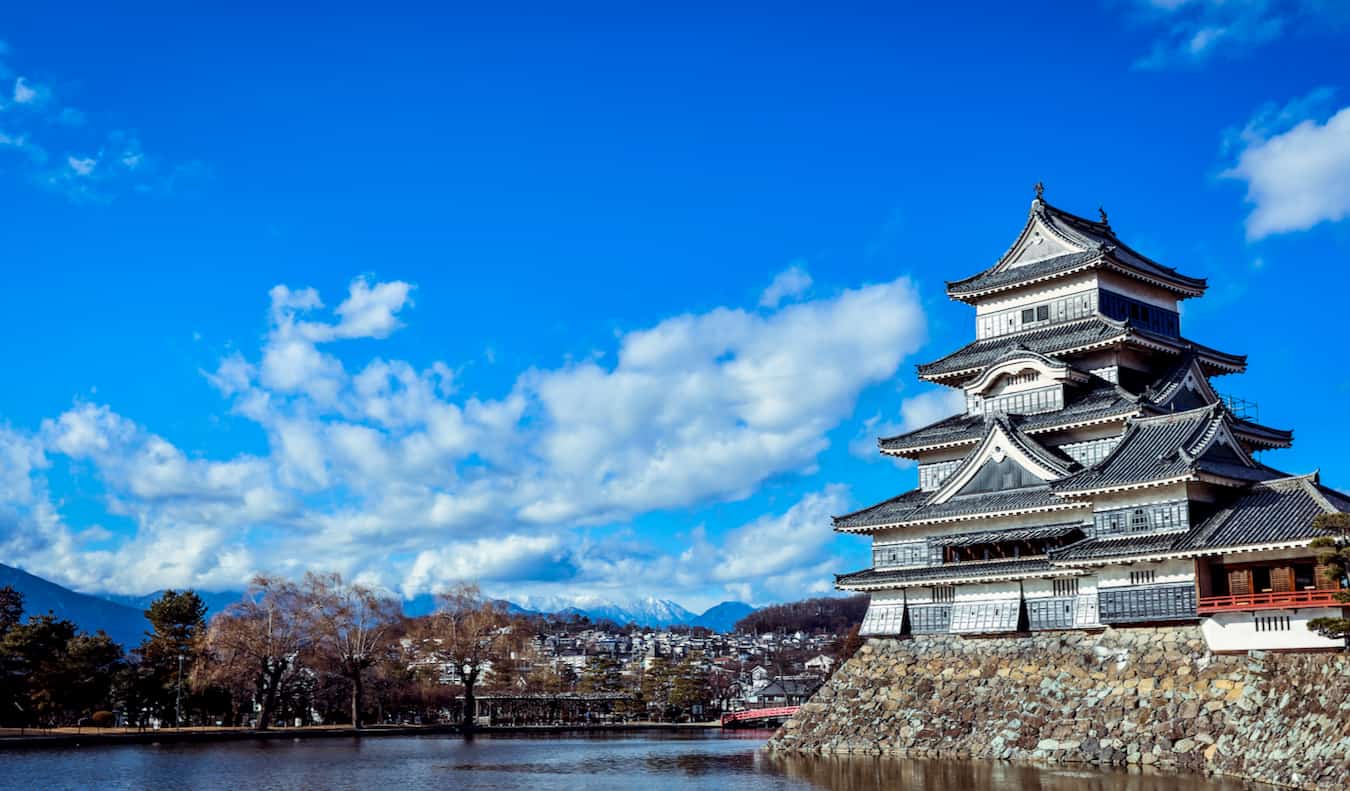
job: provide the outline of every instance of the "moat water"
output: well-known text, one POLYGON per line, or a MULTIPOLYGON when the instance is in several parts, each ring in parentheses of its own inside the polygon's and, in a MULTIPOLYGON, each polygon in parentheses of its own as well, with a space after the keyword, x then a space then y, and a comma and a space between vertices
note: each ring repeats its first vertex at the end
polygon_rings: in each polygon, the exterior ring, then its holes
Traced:
POLYGON ((538 737, 478 736, 469 742, 455 737, 381 737, 362 739, 336 738, 179 745, 122 746, 0 751, 0 789, 57 789, 225 791, 238 789, 334 791, 356 789, 499 791, 694 791, 781 791, 895 789, 910 791, 1240 791, 1242 784, 1191 777, 1088 769, 1036 768, 989 762, 950 762, 863 758, 780 757, 761 750, 767 732, 708 733, 538 737))

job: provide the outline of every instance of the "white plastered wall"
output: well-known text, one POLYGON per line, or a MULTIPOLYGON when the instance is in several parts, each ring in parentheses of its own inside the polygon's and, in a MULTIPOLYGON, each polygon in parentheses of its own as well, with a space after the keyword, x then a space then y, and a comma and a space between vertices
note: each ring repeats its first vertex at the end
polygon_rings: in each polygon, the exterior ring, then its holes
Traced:
POLYGON ((1334 649, 1345 647, 1343 641, 1324 638, 1307 628, 1308 621, 1318 617, 1340 617, 1340 608, 1306 608, 1297 610, 1264 610, 1253 613, 1249 612, 1218 613, 1201 619, 1201 630, 1210 650, 1217 652, 1236 652, 1253 650, 1334 649), (1256 618, 1287 618, 1288 629, 1257 630, 1256 618))
POLYGON ((996 294, 975 304, 977 318, 993 313, 1069 296, 1096 288, 1098 284, 1097 275, 1093 272, 1089 272, 1049 283, 1042 283, 1026 288, 996 294))
POLYGON ((1097 274, 1098 284, 1101 288, 1151 304, 1174 312, 1178 310, 1177 300, 1173 292, 1109 271, 1102 271, 1097 274))
POLYGON ((1161 561, 1143 561, 1130 564, 1120 564, 1103 567, 1098 572, 1099 588, 1105 589, 1129 586, 1133 584, 1130 576, 1131 572, 1150 571, 1155 572, 1154 579, 1147 585, 1165 585, 1195 582, 1194 562, 1188 559, 1161 561))

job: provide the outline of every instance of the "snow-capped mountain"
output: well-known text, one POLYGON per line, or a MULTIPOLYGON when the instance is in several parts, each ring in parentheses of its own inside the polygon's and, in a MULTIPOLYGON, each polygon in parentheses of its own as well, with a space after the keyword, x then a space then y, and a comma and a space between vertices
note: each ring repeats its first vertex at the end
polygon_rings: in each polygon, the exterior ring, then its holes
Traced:
POLYGON ((651 597, 632 600, 611 600, 589 595, 573 597, 531 597, 520 600, 518 604, 526 609, 544 613, 554 613, 560 615, 583 615, 593 620, 608 620, 620 625, 634 623, 640 626, 657 628, 685 624, 696 615, 675 602, 651 597))
POLYGON ((620 625, 632 623, 645 627, 660 628, 685 624, 694 619, 696 615, 675 602, 650 597, 626 603, 605 603, 582 608, 573 607, 564 609, 560 613, 574 612, 585 615, 594 620, 608 620, 620 625))

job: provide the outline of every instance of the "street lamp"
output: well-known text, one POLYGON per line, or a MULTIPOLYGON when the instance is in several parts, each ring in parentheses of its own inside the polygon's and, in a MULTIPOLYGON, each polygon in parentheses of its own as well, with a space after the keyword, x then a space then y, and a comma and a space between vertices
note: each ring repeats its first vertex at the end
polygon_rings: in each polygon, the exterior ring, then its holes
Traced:
POLYGON ((178 656, 178 667, 177 688, 175 710, 175 723, 177 728, 181 729, 181 703, 182 683, 183 665, 184 657, 181 652, 178 656))

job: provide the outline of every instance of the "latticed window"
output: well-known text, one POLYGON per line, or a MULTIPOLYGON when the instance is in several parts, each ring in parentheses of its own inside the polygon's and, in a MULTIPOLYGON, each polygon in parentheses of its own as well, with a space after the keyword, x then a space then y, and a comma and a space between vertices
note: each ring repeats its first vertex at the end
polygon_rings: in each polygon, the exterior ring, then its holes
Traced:
POLYGON ((1054 597, 1066 597, 1078 595, 1078 585, 1079 581, 1076 577, 1069 579, 1058 579, 1052 581, 1054 597))
POLYGON ((1099 616, 1102 623, 1123 622, 1135 622, 1196 617, 1196 595, 1194 586, 1188 584, 1099 590, 1099 616))
POLYGON ((970 602, 955 605, 952 610, 951 623, 951 632, 982 632, 1011 631, 1016 629, 1020 607, 1020 600, 1001 600, 1000 601, 970 602))
POLYGON ((1145 570, 1143 571, 1134 571, 1130 572, 1130 585, 1136 585, 1153 584, 1156 580, 1156 572, 1153 570, 1145 570))
POLYGON ((1097 292, 1095 288, 1087 291, 1023 308, 1013 308, 981 317, 977 321, 977 338, 993 337, 1051 324, 1080 319, 1096 313, 1097 292))
POLYGON ((955 586, 936 586, 930 588, 930 594, 933 602, 953 602, 955 599, 955 586))
POLYGON ((917 634, 946 632, 950 626, 952 605, 929 605, 927 606, 913 606, 909 608, 910 625, 912 633, 917 634))
POLYGON ((1099 511, 1094 514, 1094 529, 1097 535, 1104 535, 1139 532, 1186 529, 1189 525, 1188 516, 1188 502, 1184 500, 1167 502, 1107 511, 1099 511))
POLYGON ((927 542, 910 542, 903 544, 875 546, 873 550, 873 565, 878 568, 902 566, 908 566, 927 565, 931 557, 931 552, 927 542))

